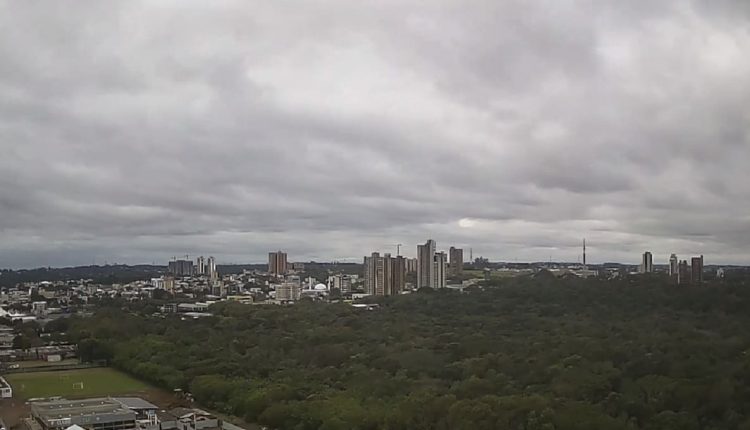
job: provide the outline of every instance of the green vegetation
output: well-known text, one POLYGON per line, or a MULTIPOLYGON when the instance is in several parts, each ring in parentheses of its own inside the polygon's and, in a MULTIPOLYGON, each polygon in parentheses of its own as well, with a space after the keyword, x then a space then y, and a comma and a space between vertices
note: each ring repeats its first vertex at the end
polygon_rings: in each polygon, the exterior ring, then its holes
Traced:
POLYGON ((486 290, 463 294, 443 290, 382 299, 380 311, 358 310, 344 304, 300 303, 292 307, 219 304, 212 309, 217 317, 194 320, 140 316, 135 303, 101 310, 90 320, 73 319, 70 334, 83 345, 89 359, 111 359, 116 366, 162 387, 189 389, 201 404, 279 429, 528 430, 709 429, 750 430, 750 288, 740 280, 688 288, 675 287, 657 276, 609 282, 596 280, 556 279, 549 276, 493 280, 486 290))
POLYGON ((147 390, 149 386, 123 373, 111 368, 93 368, 68 371, 57 371, 26 373, 17 373, 5 375, 6 379, 13 389, 14 397, 25 400, 31 398, 58 396, 71 398, 134 394, 147 390))

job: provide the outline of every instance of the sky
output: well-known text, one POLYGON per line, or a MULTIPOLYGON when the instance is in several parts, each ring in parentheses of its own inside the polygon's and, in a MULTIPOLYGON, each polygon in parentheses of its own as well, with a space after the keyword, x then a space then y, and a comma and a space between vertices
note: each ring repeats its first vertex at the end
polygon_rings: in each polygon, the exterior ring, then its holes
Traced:
POLYGON ((359 261, 373 250, 415 256, 417 244, 433 238, 441 251, 457 245, 494 261, 579 261, 582 238, 586 237, 589 262, 637 263, 647 249, 658 265, 675 252, 680 258, 703 254, 707 264, 750 264, 750 1, 647 0, 322 1, 22 1, 0 0, 0 269, 115 263, 165 263, 175 256, 215 255, 219 263, 265 263, 269 250, 286 250, 290 261, 359 261))

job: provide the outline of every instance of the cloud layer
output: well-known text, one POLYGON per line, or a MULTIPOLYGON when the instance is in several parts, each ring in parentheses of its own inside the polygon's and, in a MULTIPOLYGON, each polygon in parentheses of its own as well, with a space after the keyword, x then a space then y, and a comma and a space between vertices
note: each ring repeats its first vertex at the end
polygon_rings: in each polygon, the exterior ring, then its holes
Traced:
POLYGON ((494 260, 577 260, 581 238, 588 238, 590 260, 636 262, 645 249, 665 262, 669 254, 705 254, 707 263, 748 263, 750 254, 750 8, 745 1, 526 1, 428 2, 378 1, 255 2, 251 1, 0 2, 0 268, 116 262, 163 262, 175 255, 216 255, 220 262, 263 262, 269 249, 287 249, 291 260, 357 260, 373 250, 393 251, 400 242, 409 256, 417 243, 433 237, 441 249, 458 244, 494 260))

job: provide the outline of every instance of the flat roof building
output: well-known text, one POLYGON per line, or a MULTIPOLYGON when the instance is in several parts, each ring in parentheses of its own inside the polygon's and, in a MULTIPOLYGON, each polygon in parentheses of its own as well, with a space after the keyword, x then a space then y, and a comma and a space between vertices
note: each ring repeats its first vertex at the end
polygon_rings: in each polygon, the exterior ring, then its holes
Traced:
POLYGON ((63 430, 73 425, 77 425, 87 430, 130 430, 136 428, 136 412, 116 400, 109 398, 93 398, 78 400, 60 400, 37 402, 31 402, 31 417, 45 430, 63 430))

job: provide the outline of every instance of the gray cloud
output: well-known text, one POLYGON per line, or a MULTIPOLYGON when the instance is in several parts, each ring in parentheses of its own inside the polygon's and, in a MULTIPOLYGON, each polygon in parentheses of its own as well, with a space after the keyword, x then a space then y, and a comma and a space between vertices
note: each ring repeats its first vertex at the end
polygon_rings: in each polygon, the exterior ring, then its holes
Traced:
POLYGON ((271 249, 287 249, 292 260, 359 259, 363 254, 404 244, 407 253, 430 236, 445 248, 453 244, 473 248, 475 254, 502 260, 577 259, 580 239, 587 236, 593 261, 635 261, 646 248, 665 260, 670 253, 706 255, 707 262, 747 263, 750 234, 750 131, 750 7, 742 1, 584 2, 560 1, 448 2, 252 2, 227 0, 216 2, 0 2, 0 267, 163 261, 178 254, 214 254, 223 262, 260 262, 271 249))

